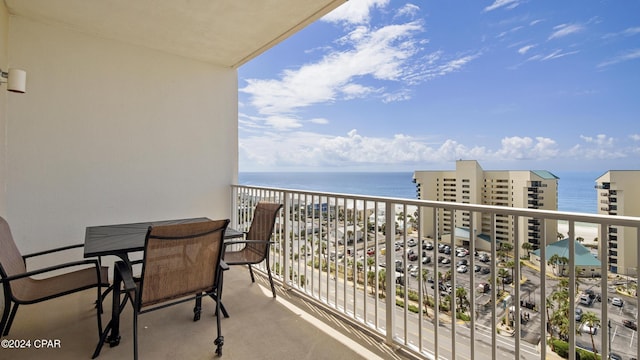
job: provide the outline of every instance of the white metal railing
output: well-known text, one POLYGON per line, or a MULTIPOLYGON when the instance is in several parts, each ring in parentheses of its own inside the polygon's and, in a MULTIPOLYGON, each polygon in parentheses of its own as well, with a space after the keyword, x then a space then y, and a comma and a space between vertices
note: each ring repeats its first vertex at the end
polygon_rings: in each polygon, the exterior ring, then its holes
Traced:
MULTIPOLYGON (((608 237, 610 227, 632 229, 633 245, 629 245, 640 259, 640 246, 636 246, 640 227, 640 217, 613 216, 369 196, 250 186, 232 185, 233 228, 247 229, 252 219, 252 210, 259 200, 285 204, 276 224, 270 261, 273 274, 284 286, 383 337, 386 341, 420 357, 453 359, 504 358, 546 359, 549 342, 548 321, 555 339, 563 333, 570 349, 594 347, 598 354, 623 353, 626 358, 639 356, 640 344, 634 330, 623 326, 625 320, 637 322, 638 295, 628 296, 622 292, 637 288, 637 277, 615 275, 592 277, 599 274, 609 274, 608 237), (568 256, 553 266, 541 260, 537 267, 529 261, 515 261, 524 257, 526 251, 519 245, 506 252, 493 241, 482 243, 486 238, 495 239, 497 224, 505 224, 505 216, 511 221, 515 245, 523 242, 518 230, 522 219, 539 219, 540 244, 552 244, 559 238, 545 239, 546 226, 557 226, 558 221, 567 223, 569 240, 577 240, 576 230, 583 226, 597 227, 599 266, 591 266, 591 278, 580 275, 575 256, 568 256), (443 221, 435 210, 442 210, 455 216, 463 216, 471 229, 482 226, 490 218, 491 234, 469 233, 468 257, 469 272, 459 274, 453 264, 457 259, 452 249, 450 265, 438 263, 439 244, 457 247, 456 237, 438 233, 436 225, 431 233, 424 233, 425 223, 443 221), (594 336, 587 334, 580 321, 558 321, 555 312, 560 305, 553 302, 562 284, 568 296, 568 313, 572 319, 578 308, 581 290, 591 290, 602 298, 583 310, 587 313, 594 313, 600 324, 594 336), (429 277, 438 278, 440 274, 450 274, 450 289, 443 280, 446 290, 440 291, 438 281, 428 282, 429 277), (433 242, 435 250, 424 250, 433 260, 425 265, 422 261, 422 243, 433 242), (407 254, 413 239, 417 241, 418 262, 408 261, 407 254), (505 273, 501 268, 510 269, 515 279, 511 285, 498 284, 505 273), (483 243, 490 262, 484 264, 474 255, 483 243), (476 287, 484 278, 491 286, 490 295, 482 294, 476 287), (397 259, 401 261, 402 284, 396 284, 398 272, 394 271, 397 259), (615 297, 625 300, 625 307, 618 308, 608 303, 615 297), (476 265, 487 267, 490 274, 474 273, 476 265), (408 275, 410 265, 415 264, 417 275, 415 279, 408 275), (397 231, 386 231, 386 224, 397 224, 397 231), (511 314, 521 314, 522 321, 510 321, 511 314), (508 309, 507 292, 511 299, 519 299, 508 309), (482 214, 482 224, 475 224, 476 214, 482 214), (553 276, 560 266, 565 276, 553 276), (524 308, 532 303, 537 305, 535 309, 524 308), (460 309, 461 316, 448 309, 460 309), (396 243, 400 245, 401 251, 395 251, 396 243), (509 290, 498 294, 501 287, 509 290)), ((568 254, 576 254, 576 241, 568 241, 568 254)), ((547 259, 546 246, 540 246, 539 259, 547 259)), ((568 359, 576 359, 576 353, 569 350, 568 359)))

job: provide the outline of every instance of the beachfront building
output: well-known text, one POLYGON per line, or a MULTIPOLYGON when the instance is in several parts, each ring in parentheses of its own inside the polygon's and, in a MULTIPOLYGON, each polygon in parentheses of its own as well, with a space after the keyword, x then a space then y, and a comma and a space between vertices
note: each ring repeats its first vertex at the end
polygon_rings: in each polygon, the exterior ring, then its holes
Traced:
MULTIPOLYGON (((548 271, 553 271, 554 275, 566 276, 569 270, 567 265, 570 257, 569 246, 569 238, 564 239, 547 245, 545 253, 546 261, 549 265, 548 271)), ((578 241, 574 240, 574 260, 576 268, 576 276, 585 277, 601 277, 600 270, 601 263, 592 252, 578 241)), ((538 248, 530 253, 530 262, 541 269, 541 252, 538 248)))
MULTIPOLYGON (((547 171, 521 170, 486 171, 474 160, 458 160, 456 164, 456 169, 448 171, 414 171, 414 177, 419 199, 473 204, 491 205, 532 209, 557 210, 557 193, 558 177, 547 171)), ((525 242, 531 243, 534 249, 538 249, 546 235, 547 242, 557 240, 557 225, 555 221, 546 220, 546 234, 543 234, 540 220, 531 218, 521 218, 516 235, 515 225, 510 217, 498 215, 495 228, 495 240, 499 243, 513 243, 513 239, 518 239, 518 246, 525 242)), ((437 230, 438 235, 455 234, 455 228, 470 229, 470 212, 455 212, 439 209, 437 225, 432 220, 434 215, 427 213, 422 215, 420 223, 422 234, 433 234, 437 230)), ((473 220, 478 235, 492 236, 492 222, 489 214, 478 213, 473 220)), ((469 243, 469 236, 459 241, 464 245, 469 243)))
MULTIPOLYGON (((625 216, 640 216, 640 189, 636 186, 640 180, 640 170, 611 170, 596 179, 596 183, 598 206, 598 213, 603 214, 625 216)), ((632 275, 637 274, 637 237, 633 229, 610 226, 607 230, 608 239, 605 239, 608 243, 609 268, 611 272, 632 275)))

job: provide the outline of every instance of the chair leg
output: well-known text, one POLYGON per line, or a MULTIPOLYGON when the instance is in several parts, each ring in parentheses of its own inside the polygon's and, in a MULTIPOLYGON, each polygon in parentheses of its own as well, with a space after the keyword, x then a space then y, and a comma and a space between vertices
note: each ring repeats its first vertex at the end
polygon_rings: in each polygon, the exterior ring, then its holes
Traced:
MULTIPOLYGON (((222 347, 224 343, 224 338, 221 334, 221 324, 220 313, 221 305, 220 300, 218 297, 216 300, 216 308, 215 313, 216 311, 217 333, 217 337, 214 343, 216 346, 216 354, 218 357, 222 356, 222 347)), ((221 286, 218 286, 217 289, 216 294, 220 294, 221 290, 221 286)))
POLYGON ((194 314, 193 322, 200 320, 201 316, 201 307, 202 299, 201 297, 202 293, 199 293, 195 300, 195 305, 193 310, 194 314))
POLYGON ((133 314, 133 322, 134 352, 134 360, 138 360, 138 325, 137 327, 138 320, 137 322, 138 315, 134 305, 133 314))
POLYGON ((7 294, 5 294, 5 303, 3 309, 3 313, 2 318, 0 322, 0 332, 3 336, 7 336, 4 332, 5 327, 7 324, 8 319, 11 308, 11 302, 10 298, 7 297, 7 294))
POLYGON ((254 274, 253 273, 251 264, 248 264, 248 267, 249 269, 252 282, 256 283, 255 282, 254 274))
POLYGON ((266 264, 270 285, 272 292, 273 298, 276 298, 276 293, 274 285, 272 276, 269 262, 269 258, 267 256, 266 260, 266 264))
POLYGON ((96 305, 97 317, 98 329, 98 333, 99 339, 102 335, 102 321, 101 316, 103 312, 102 301, 101 287, 99 285, 97 288, 97 300, 96 305))
POLYGON ((7 336, 8 335, 12 325, 14 319, 18 309, 19 305, 18 303, 15 303, 12 309, 8 320, 6 324, 4 329, 3 336, 7 336))

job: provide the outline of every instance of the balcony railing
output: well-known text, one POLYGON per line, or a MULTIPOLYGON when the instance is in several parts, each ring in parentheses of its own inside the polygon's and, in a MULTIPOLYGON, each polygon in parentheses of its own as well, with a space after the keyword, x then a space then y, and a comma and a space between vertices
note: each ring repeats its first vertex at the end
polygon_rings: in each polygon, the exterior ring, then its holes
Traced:
MULTIPOLYGON (((614 298, 622 298, 632 312, 638 303, 637 295, 629 296, 625 293, 637 279, 626 276, 626 288, 603 275, 610 268, 607 241, 600 241, 598 251, 599 266, 584 267, 575 256, 569 256, 566 263, 526 260, 528 252, 519 245, 526 241, 526 227, 531 218, 540 228, 540 244, 556 242, 558 222, 566 222, 569 239, 576 239, 582 225, 597 227, 597 239, 607 239, 610 226, 633 228, 637 237, 640 227, 640 218, 636 217, 581 214, 553 211, 320 192, 275 188, 233 185, 232 206, 236 211, 231 225, 241 230, 250 226, 252 209, 258 201, 280 202, 285 205, 275 227, 270 263, 275 276, 283 286, 339 316, 346 322, 357 325, 383 338, 386 342, 422 358, 507 358, 546 359, 551 343, 549 336, 566 338, 569 349, 579 348, 591 350, 592 344, 589 334, 578 336, 578 331, 585 333, 580 321, 568 321, 566 330, 555 327, 557 306, 547 300, 553 290, 565 285, 568 296, 568 314, 576 314, 582 290, 588 289, 600 295, 601 301, 589 305, 585 312, 594 312, 600 324, 593 340, 597 354, 622 353, 626 358, 639 356, 640 346, 636 336, 629 336, 630 343, 624 343, 623 330, 624 319, 609 302, 614 298), (497 218, 508 218, 513 225, 512 249, 507 253, 495 243, 497 218), (469 215, 466 235, 442 230, 443 216, 454 219, 464 213, 469 215), (448 245, 452 251, 450 261, 455 264, 459 258, 468 259, 468 272, 457 271, 455 266, 439 263, 439 246, 448 245), (452 250, 467 242, 470 255, 457 257, 452 250), (468 229, 485 228, 488 216, 492 230, 485 234, 468 229), (417 255, 418 261, 408 261, 407 252, 411 249, 417 255), (489 275, 473 271, 477 265, 488 268, 489 275), (439 287, 437 279, 443 274, 451 276, 439 287), (612 340, 612 326, 621 327, 612 340), (522 279, 507 285, 507 278, 522 279), (520 321, 513 321, 514 314, 521 314, 520 321), (432 243, 435 249, 428 250, 426 243, 432 243), (486 294, 485 283, 489 284, 491 291, 486 294)), ((577 241, 569 241, 567 254, 575 254, 577 241)), ((539 246, 539 259, 547 259, 547 247, 539 246)), ((577 354, 569 350, 568 358, 575 359, 577 354)), ((640 258, 640 245, 637 249, 636 258, 640 258)))

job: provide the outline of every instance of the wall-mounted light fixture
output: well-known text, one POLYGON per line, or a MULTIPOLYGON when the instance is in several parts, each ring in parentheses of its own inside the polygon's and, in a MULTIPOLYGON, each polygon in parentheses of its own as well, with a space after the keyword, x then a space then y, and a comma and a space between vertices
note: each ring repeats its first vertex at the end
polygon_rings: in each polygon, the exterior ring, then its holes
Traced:
POLYGON ((7 83, 7 90, 10 91, 20 93, 26 93, 26 71, 19 69, 9 69, 8 72, 2 71, 0 68, 0 83, 7 83))

